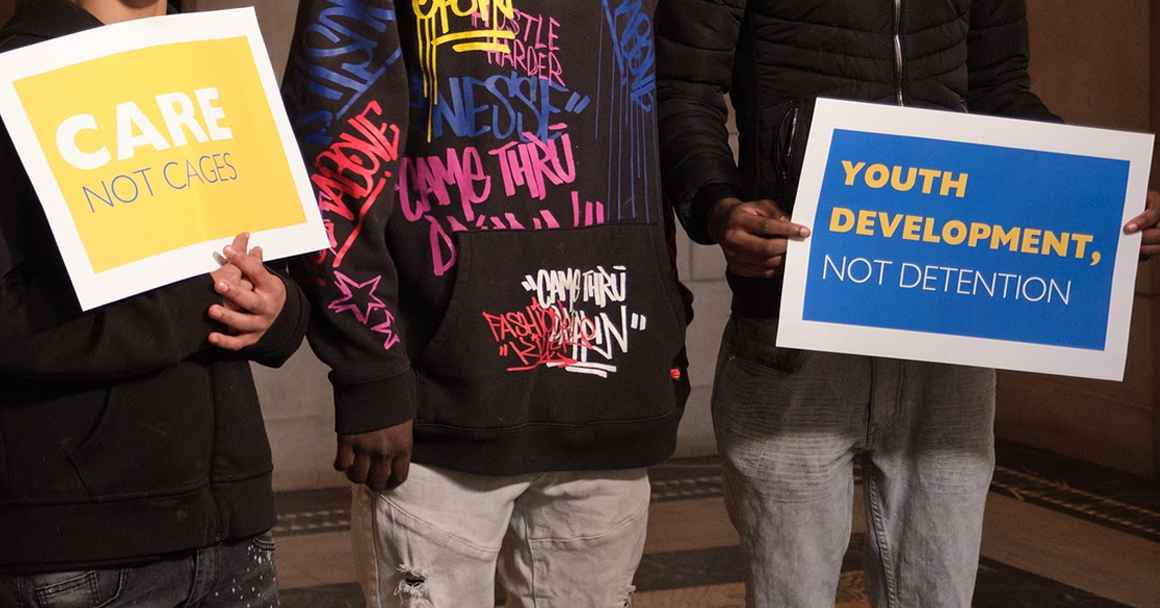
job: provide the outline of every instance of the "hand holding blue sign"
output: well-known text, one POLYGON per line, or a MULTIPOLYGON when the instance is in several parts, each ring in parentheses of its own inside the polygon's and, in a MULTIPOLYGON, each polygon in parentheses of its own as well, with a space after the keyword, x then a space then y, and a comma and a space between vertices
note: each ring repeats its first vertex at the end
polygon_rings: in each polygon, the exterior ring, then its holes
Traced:
POLYGON ((1160 254, 1160 229, 1155 228, 1160 224, 1160 191, 1149 191, 1145 211, 1128 222, 1124 230, 1127 235, 1142 233, 1142 243, 1140 255, 1141 260, 1148 260, 1154 255, 1160 254))
POLYGON ((791 223, 788 216, 773 200, 763 200, 744 202, 736 198, 728 198, 720 200, 709 215, 709 230, 711 235, 721 246, 725 255, 729 271, 737 276, 771 278, 777 275, 783 266, 789 239, 802 239, 809 236, 810 231, 807 227, 791 223))

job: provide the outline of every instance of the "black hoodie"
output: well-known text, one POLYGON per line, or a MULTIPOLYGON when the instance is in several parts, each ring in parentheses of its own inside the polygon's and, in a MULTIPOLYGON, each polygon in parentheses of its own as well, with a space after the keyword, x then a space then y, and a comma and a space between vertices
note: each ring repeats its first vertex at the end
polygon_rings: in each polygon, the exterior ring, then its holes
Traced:
MULTIPOLYGON (((0 572, 62 571, 146 562, 172 554, 257 535, 273 527, 270 451, 248 360, 277 366, 295 351, 304 334, 309 311, 301 291, 288 284, 286 308, 261 343, 238 356, 211 348, 206 336, 217 327, 206 317, 209 306, 220 301, 205 275, 87 312, 81 312, 40 206, 7 134, 0 130, 0 572)), ((101 25, 94 17, 65 0, 39 0, 27 3, 0 32, 0 51, 101 25)))
POLYGON ((302 6, 284 91, 332 238, 332 249, 303 264, 304 284, 316 311, 310 342, 333 370, 338 433, 360 433, 415 419, 415 461, 462 471, 502 475, 547 471, 623 468, 651 465, 670 456, 688 389, 683 350, 688 315, 667 241, 672 215, 659 186, 652 17, 656 0, 404 0, 306 0, 302 6))

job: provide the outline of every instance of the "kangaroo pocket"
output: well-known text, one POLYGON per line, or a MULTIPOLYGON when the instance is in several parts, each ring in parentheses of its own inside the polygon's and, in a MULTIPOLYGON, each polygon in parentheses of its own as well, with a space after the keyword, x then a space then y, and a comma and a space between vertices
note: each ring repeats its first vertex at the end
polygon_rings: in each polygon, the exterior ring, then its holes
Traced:
POLYGON ((675 280, 657 225, 615 225, 568 231, 459 233, 459 262, 453 292, 443 322, 417 364, 421 397, 419 415, 420 424, 487 431, 533 424, 580 424, 648 419, 670 415, 677 406, 673 368, 684 343, 684 325, 675 280))
POLYGON ((184 363, 145 380, 117 385, 110 391, 105 409, 90 436, 68 453, 87 491, 94 497, 109 498, 178 493, 207 483, 214 428, 212 388, 208 371, 200 365, 184 363))

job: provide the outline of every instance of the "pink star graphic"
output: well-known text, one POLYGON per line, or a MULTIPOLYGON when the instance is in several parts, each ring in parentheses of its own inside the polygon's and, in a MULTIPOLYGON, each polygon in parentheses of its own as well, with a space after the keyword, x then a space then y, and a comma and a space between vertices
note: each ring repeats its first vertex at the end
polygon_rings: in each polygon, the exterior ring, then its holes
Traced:
POLYGON ((387 309, 385 303, 374 293, 381 281, 381 274, 363 283, 358 283, 341 272, 335 271, 335 285, 343 296, 333 301, 328 305, 328 309, 336 314, 351 312, 363 325, 367 324, 374 311, 387 309))
POLYGON ((384 350, 390 350, 400 342, 400 338, 394 331, 393 326, 395 319, 394 315, 390 311, 383 309, 385 320, 381 323, 372 327, 372 331, 386 336, 383 346, 384 350))

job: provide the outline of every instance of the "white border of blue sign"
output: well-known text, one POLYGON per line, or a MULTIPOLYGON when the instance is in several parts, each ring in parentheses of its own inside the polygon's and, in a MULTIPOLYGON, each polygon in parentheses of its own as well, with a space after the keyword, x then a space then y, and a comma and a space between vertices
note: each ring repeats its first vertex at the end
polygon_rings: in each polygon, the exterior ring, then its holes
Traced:
MULTIPOLYGON (((790 243, 786 263, 777 345, 783 347, 985 367, 1122 381, 1125 368, 1141 236, 1121 233, 1114 271, 1106 348, 1101 351, 940 334, 808 321, 803 316, 811 239, 790 243)), ((813 227, 834 130, 840 129, 1124 160, 1130 162, 1129 181, 1121 226, 1141 212, 1145 206, 1154 139, 1153 135, 909 108, 819 98, 815 111, 792 221, 813 227)))

